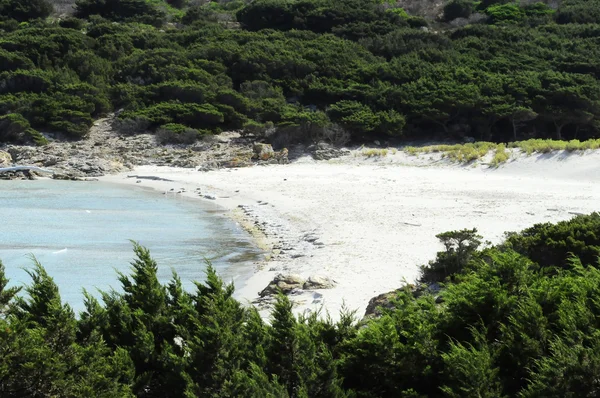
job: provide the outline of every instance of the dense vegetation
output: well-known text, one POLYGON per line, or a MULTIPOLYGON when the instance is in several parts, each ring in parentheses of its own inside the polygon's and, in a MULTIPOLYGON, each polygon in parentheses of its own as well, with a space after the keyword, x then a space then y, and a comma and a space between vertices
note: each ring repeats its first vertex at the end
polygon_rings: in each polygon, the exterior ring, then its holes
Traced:
POLYGON ((452 0, 445 6, 443 18, 452 25, 411 16, 392 2, 373 0, 270 0, 215 2, 199 5, 181 0, 78 0, 73 16, 60 19, 51 16, 52 8, 46 0, 0 0, 0 141, 45 143, 44 133, 61 133, 64 138, 84 137, 94 119, 113 111, 119 111, 115 126, 122 133, 160 130, 173 141, 189 142, 200 136, 228 129, 242 129, 250 134, 284 133, 290 140, 327 137, 329 129, 343 128, 356 140, 390 135, 420 139, 469 136, 499 142, 535 137, 565 139, 597 137, 600 114, 600 14, 600 0, 562 0, 557 11, 542 3, 518 4, 501 0, 452 0), (474 23, 458 28, 460 18, 467 18, 474 23))
POLYGON ((555 224, 541 224, 508 237, 507 241, 499 246, 483 248, 476 230, 453 231, 438 236, 446 248, 428 265, 423 267, 423 283, 443 283, 442 291, 407 288, 399 293, 392 309, 384 309, 382 317, 357 324, 347 312, 335 323, 316 315, 294 317, 287 297, 281 295, 266 324, 253 308, 245 308, 232 298, 233 287, 223 283, 209 266, 206 281, 187 293, 176 274, 168 285, 161 285, 156 277, 157 266, 146 249, 136 245, 131 275, 120 275, 122 291, 103 292, 101 302, 87 294, 85 311, 77 318, 69 306, 62 303, 57 286, 39 263, 30 272, 33 281, 20 296, 17 288, 9 288, 0 265, 0 392, 3 397, 126 397, 429 397, 592 397, 600 394, 600 272, 597 261, 600 250, 600 213, 555 224))

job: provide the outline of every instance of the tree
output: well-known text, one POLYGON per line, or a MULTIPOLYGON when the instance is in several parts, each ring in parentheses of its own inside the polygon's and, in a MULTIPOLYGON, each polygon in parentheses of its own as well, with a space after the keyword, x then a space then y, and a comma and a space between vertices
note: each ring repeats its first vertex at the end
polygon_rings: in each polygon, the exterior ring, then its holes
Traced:
POLYGON ((7 18, 12 18, 18 21, 28 21, 47 18, 54 11, 52 4, 46 0, 0 0, 0 15, 7 18))
POLYGON ((440 282, 461 272, 473 258, 481 243, 482 236, 478 235, 476 229, 464 229, 459 231, 452 231, 435 235, 445 247, 445 251, 437 253, 436 259, 432 261, 426 266, 421 267, 421 281, 427 283, 440 282))
POLYGON ((119 22, 136 22, 143 23, 155 26, 160 26, 165 22, 166 18, 165 13, 152 4, 143 0, 78 0, 76 3, 75 16, 78 18, 87 18, 91 16, 97 15, 107 19, 119 22))
POLYGON ((529 122, 537 118, 538 114, 530 108, 521 106, 513 105, 510 110, 508 116, 512 126, 513 131, 513 135, 512 137, 514 141, 518 141, 518 130, 525 125, 525 123, 529 122))
POLYGON ((11 302, 21 289, 20 287, 15 287, 7 288, 9 281, 6 277, 5 272, 5 268, 2 262, 0 260, 0 320, 5 317, 8 309, 11 302))
POLYGON ((469 18, 474 10, 475 8, 475 3, 471 0, 452 0, 445 5, 443 10, 444 16, 444 20, 451 21, 457 18, 469 18))

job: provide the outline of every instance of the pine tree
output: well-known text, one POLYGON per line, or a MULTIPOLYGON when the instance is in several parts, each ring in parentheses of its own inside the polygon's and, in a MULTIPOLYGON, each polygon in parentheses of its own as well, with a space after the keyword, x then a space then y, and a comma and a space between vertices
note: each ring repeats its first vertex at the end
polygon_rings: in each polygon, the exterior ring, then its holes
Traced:
POLYGON ((237 301, 232 298, 234 290, 233 284, 225 285, 211 264, 207 262, 206 280, 205 284, 197 283, 196 294, 192 296, 196 314, 196 318, 190 320, 188 341, 186 341, 190 354, 190 366, 188 372, 194 383, 195 394, 202 396, 218 396, 221 389, 225 382, 231 379, 236 371, 241 368, 243 352, 243 324, 245 320, 245 311, 237 301))

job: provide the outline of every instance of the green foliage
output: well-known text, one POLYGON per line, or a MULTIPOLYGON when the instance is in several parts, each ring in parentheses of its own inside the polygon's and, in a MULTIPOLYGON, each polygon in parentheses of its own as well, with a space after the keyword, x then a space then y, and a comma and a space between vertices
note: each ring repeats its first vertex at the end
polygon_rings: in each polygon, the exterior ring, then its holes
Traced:
POLYGON ((556 19, 558 23, 565 24, 573 23, 584 24, 596 24, 600 19, 600 11, 598 8, 599 2, 596 0, 587 1, 583 0, 566 0, 561 2, 556 19))
POLYGON ((0 117, 0 141, 19 143, 30 143, 32 142, 37 145, 43 145, 47 144, 47 141, 43 135, 31 127, 28 121, 22 116, 16 113, 10 113, 0 117))
POLYGON ((451 21, 457 18, 469 18, 473 12, 475 8, 475 2, 471 0, 452 0, 444 6, 444 19, 447 21, 451 21))
POLYGON ((49 1, 45 0, 0 0, 0 15, 5 18, 12 19, 19 21, 28 21, 47 18, 53 11, 53 6, 49 1))
POLYGON ((375 1, 344 0, 339 2, 327 0, 306 0, 295 2, 291 2, 272 0, 261 0, 251 3, 237 12, 237 18, 244 28, 254 31, 265 29, 292 30, 292 29, 309 30, 319 33, 332 32, 338 35, 355 39, 361 36, 356 34, 361 31, 370 35, 387 33, 399 26, 407 26, 404 17, 394 12, 387 12, 375 1))
MULTIPOLYGON (((332 125, 340 126, 358 141, 392 134, 412 139, 457 139, 468 135, 482 141, 505 142, 532 138, 582 141, 599 136, 600 116, 600 55, 597 44, 599 14, 597 1, 564 0, 556 12, 544 3, 517 6, 513 1, 487 1, 453 0, 446 5, 446 19, 465 17, 476 11, 488 13, 488 22, 433 32, 423 28, 428 22, 388 2, 348 0, 259 1, 198 4, 157 0, 80 0, 74 17, 55 21, 33 21, 21 23, 14 19, 3 19, 0 24, 0 115, 21 114, 35 130, 59 132, 66 138, 77 139, 86 135, 93 119, 119 110, 123 116, 116 124, 125 133, 144 131, 159 132, 160 126, 171 123, 206 131, 241 130, 246 126, 274 126, 279 141, 307 142, 321 136, 332 125), (326 117, 317 124, 306 120, 307 111, 326 117), (165 25, 166 20, 182 22, 165 25)), ((37 4, 33 1, 10 5, 10 11, 37 4)), ((479 156, 479 148, 471 148, 463 159, 479 156)), ((14 0, 1 0, 4 6, 14 0)))
POLYGON ((144 0, 79 0, 76 4, 75 16, 79 18, 87 18, 94 15, 97 15, 107 19, 119 22, 134 22, 156 26, 161 26, 165 21, 166 15, 155 6, 144 0))
POLYGON ((198 130, 187 127, 185 125, 174 123, 169 123, 159 127, 159 128, 156 132, 157 140, 162 143, 181 144, 189 144, 193 143, 202 136, 202 133, 198 130))
POLYGON ((493 397, 594 396, 599 387, 595 377, 600 369, 600 269, 595 235, 600 218, 596 213, 560 223, 538 225, 509 237, 505 244, 479 250, 480 238, 473 229, 438 234, 446 249, 424 269, 425 282, 446 280, 439 291, 428 285, 402 288, 381 317, 356 324, 351 313, 342 313, 337 324, 315 311, 309 315, 294 316, 289 298, 280 294, 271 313, 270 323, 262 320, 256 309, 244 307, 233 298, 234 287, 223 282, 209 263, 204 282, 188 293, 176 273, 165 286, 158 282, 156 265, 148 250, 134 243, 135 257, 129 275, 119 274, 120 291, 101 292, 102 302, 86 293, 85 310, 77 319, 68 305, 62 304, 57 285, 37 261, 29 272, 33 282, 24 288, 26 296, 19 296, 19 288, 10 288, 0 263, 0 388, 5 396, 112 396, 313 397, 317 398, 463 396, 493 397), (572 252, 581 257, 563 257, 572 252), (584 267, 582 260, 594 261, 584 267))
POLYGON ((403 116, 394 110, 386 111, 374 112, 368 107, 356 101, 348 101, 344 100, 332 105, 328 110, 328 114, 332 121, 338 123, 352 132, 359 136, 371 133, 379 133, 391 135, 400 135, 405 124, 405 120, 403 116))
POLYGON ((452 278, 463 271, 473 259, 481 243, 482 236, 478 235, 476 229, 463 229, 465 230, 447 232, 436 235, 446 250, 438 253, 435 260, 430 262, 427 266, 422 266, 420 280, 425 283, 443 282, 448 278, 452 278))
POLYGON ((517 234, 510 234, 507 239, 507 244, 518 252, 526 256, 544 268, 560 268, 568 266, 567 260, 572 256, 579 257, 584 264, 596 264, 600 254, 600 214, 593 213, 589 215, 576 217, 568 221, 564 221, 554 224, 548 223, 538 224, 517 234))
POLYGON ((486 14, 490 16, 492 23, 496 23, 517 22, 522 21, 525 17, 525 10, 517 4, 513 3, 507 4, 500 4, 489 7, 485 10, 486 14))

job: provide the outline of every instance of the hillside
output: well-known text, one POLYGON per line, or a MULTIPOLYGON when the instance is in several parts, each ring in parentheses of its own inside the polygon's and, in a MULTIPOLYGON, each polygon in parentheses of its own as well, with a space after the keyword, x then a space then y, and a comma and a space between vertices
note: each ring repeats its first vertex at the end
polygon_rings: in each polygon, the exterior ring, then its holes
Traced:
MULTIPOLYGON (((553 3, 517 4, 494 1, 453 0, 442 6, 442 14, 433 19, 412 15, 396 4, 351 0, 336 2, 325 0, 232 2, 195 5, 136 0, 86 0, 79 2, 73 17, 54 19, 52 6, 43 0, 3 0, 0 42, 0 142, 44 144, 52 139, 78 139, 86 135, 94 120, 114 111, 118 114, 112 127, 121 134, 156 133, 162 143, 191 143, 203 136, 233 129, 284 146, 294 142, 328 140, 335 144, 395 137, 401 139, 479 139, 499 142, 530 138, 584 139, 597 137, 600 113, 598 1, 564 0, 556 10, 553 3), (460 19, 473 22, 461 27, 460 19)), ((416 13, 434 14, 441 4, 433 2, 401 3, 416 13)))

